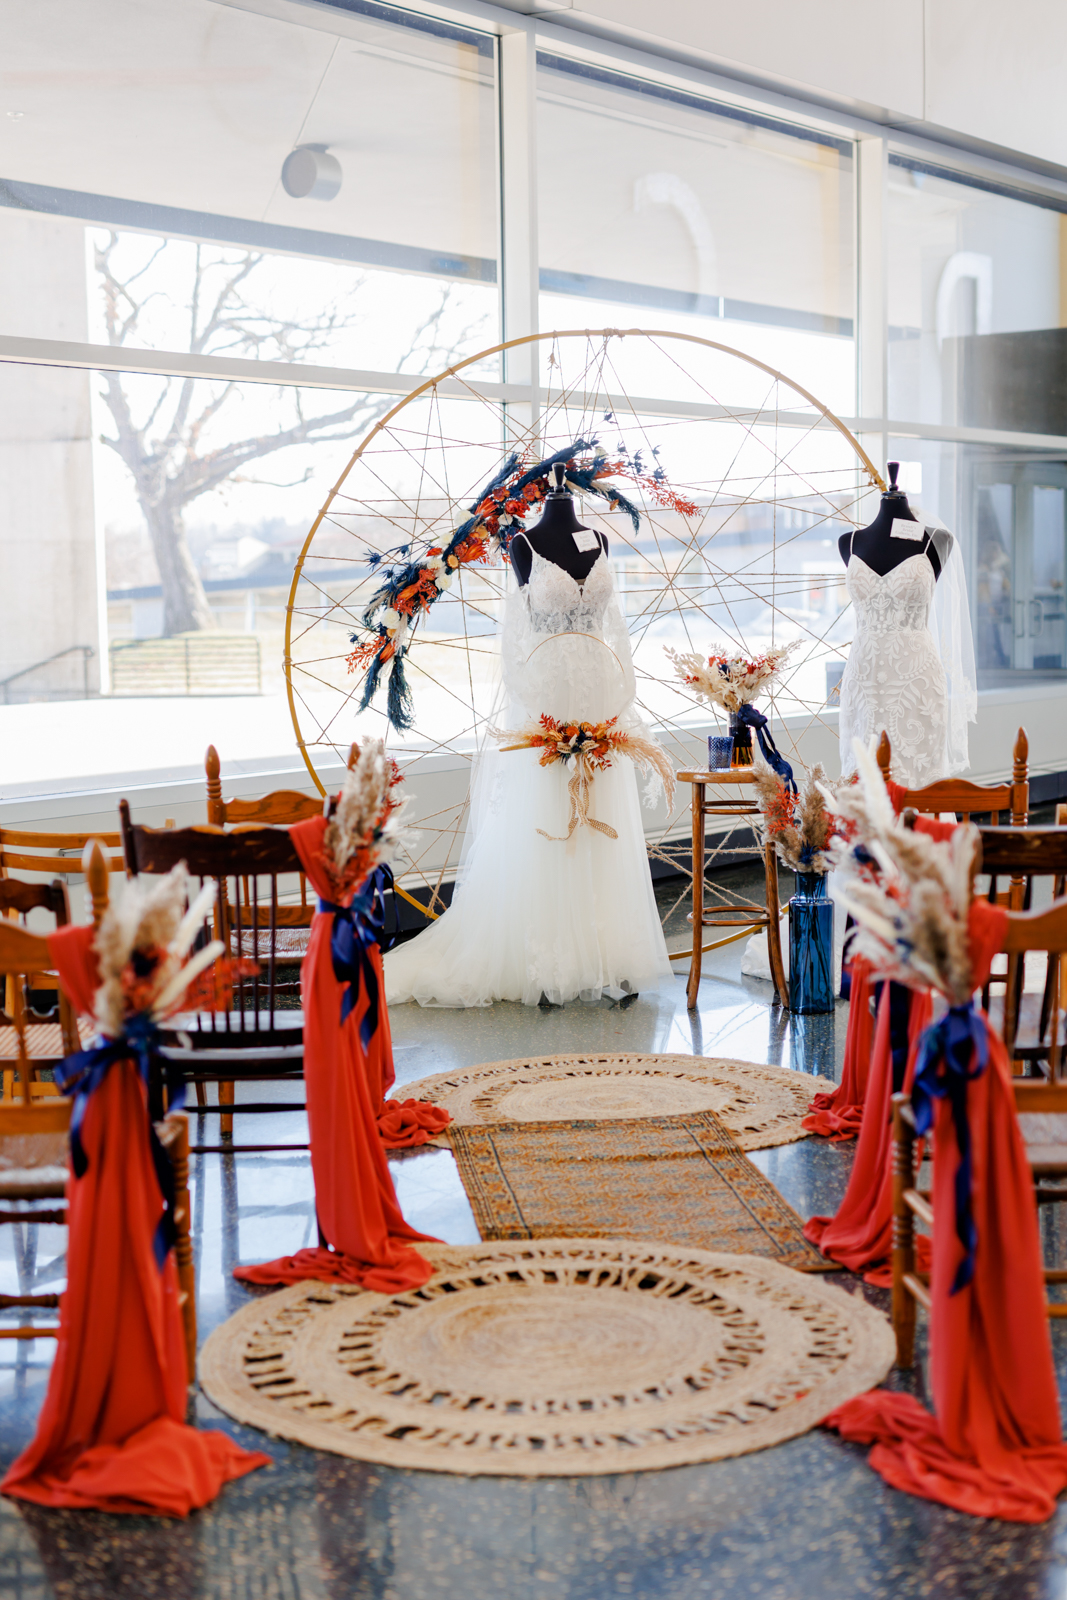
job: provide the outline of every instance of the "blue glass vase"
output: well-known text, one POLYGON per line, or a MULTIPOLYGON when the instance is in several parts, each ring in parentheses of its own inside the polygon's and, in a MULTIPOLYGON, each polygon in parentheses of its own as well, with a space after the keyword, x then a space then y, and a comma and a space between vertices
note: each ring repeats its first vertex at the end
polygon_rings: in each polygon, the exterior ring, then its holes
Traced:
POLYGON ((828 1013, 834 1011, 833 976, 833 902, 828 898, 825 874, 797 873, 795 892, 789 902, 790 1009, 797 1014, 828 1013))

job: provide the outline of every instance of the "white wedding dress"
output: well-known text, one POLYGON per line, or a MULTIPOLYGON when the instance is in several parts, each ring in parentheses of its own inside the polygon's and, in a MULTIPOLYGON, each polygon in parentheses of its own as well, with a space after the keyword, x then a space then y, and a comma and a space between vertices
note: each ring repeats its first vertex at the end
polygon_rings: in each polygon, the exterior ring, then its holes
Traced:
POLYGON ((929 622, 936 581, 932 563, 925 551, 911 556, 882 576, 853 552, 846 567, 846 589, 855 609, 855 632, 840 689, 840 745, 843 776, 857 770, 852 740, 857 737, 865 744, 887 730, 891 744, 891 775, 896 782, 915 789, 945 778, 960 768, 948 756, 949 702, 946 674, 929 622))
MULTIPOLYGON (((617 831, 615 840, 588 826, 578 826, 568 840, 570 766, 558 762, 542 768, 537 749, 502 751, 488 738, 474 760, 469 827, 451 906, 435 924, 383 957, 387 1002, 453 1007, 485 1006, 497 1000, 563 1003, 655 987, 671 973, 648 867, 635 767, 625 756, 594 777, 589 814, 617 831)), ((535 552, 529 583, 508 595, 500 640, 501 692, 490 725, 515 731, 546 714, 556 719, 598 722, 617 715, 622 727, 641 727, 634 709, 636 687, 628 634, 615 596, 611 567, 602 552, 583 585, 535 552)))

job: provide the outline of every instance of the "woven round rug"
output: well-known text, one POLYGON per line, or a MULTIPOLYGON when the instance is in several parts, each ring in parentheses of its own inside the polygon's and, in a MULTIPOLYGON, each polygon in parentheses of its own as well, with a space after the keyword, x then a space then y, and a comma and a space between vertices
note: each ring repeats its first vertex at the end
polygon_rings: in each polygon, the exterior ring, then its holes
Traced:
POLYGON ((775 1146, 809 1137, 801 1125, 814 1093, 833 1091, 835 1085, 823 1077, 739 1060, 668 1054, 645 1055, 620 1053, 541 1057, 492 1062, 420 1079, 393 1092, 443 1106, 460 1124, 585 1119, 621 1119, 712 1111, 746 1151, 775 1146))
POLYGON ((200 1382, 209 1399, 236 1420, 320 1450, 400 1467, 469 1474, 570 1476, 656 1469, 717 1459, 765 1448, 810 1430, 834 1407, 880 1382, 896 1353, 891 1327, 864 1299, 766 1259, 634 1241, 567 1239, 424 1247, 437 1271, 419 1290, 386 1297, 341 1284, 301 1283, 249 1303, 210 1336, 200 1356, 200 1382))

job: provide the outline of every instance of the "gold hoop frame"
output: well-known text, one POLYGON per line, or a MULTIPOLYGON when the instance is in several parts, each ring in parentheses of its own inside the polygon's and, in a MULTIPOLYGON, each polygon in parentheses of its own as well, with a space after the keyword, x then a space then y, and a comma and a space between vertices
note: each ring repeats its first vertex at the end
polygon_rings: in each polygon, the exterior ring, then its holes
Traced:
POLYGON ((697 335, 672 330, 603 328, 554 330, 500 342, 458 362, 412 389, 375 424, 354 451, 311 526, 303 544, 295 566, 286 609, 283 667, 289 709, 297 745, 311 778, 322 795, 327 792, 309 753, 300 722, 292 678, 292 628, 294 611, 305 561, 318 531, 354 467, 377 436, 410 404, 466 370, 492 357, 527 346, 566 339, 609 340, 616 338, 670 339, 689 343, 732 356, 786 385, 815 408, 825 422, 837 430, 849 444, 863 466, 872 487, 884 493, 885 482, 856 437, 837 416, 804 387, 784 373, 744 351, 697 335))

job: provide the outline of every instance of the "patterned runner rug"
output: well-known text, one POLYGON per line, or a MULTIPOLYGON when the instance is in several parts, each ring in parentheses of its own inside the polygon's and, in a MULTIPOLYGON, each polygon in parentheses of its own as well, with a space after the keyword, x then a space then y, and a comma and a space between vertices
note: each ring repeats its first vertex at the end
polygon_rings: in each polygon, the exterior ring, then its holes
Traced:
POLYGON ((655 1239, 712 1251, 768 1257, 802 1271, 835 1270, 803 1236, 801 1220, 711 1111, 698 1111, 687 1115, 615 1120, 578 1120, 451 1127, 448 1133, 482 1239, 528 1239, 565 1237, 655 1239))
POLYGON ((819 1076, 727 1058, 708 1058, 674 1054, 605 1053, 502 1060, 439 1074, 397 1088, 397 1098, 410 1096, 442 1106, 461 1124, 570 1120, 576 1117, 617 1119, 678 1115, 707 1109, 715 1114, 745 1150, 784 1145, 810 1136, 800 1123, 808 1113, 813 1093, 832 1092, 835 1084, 819 1076))

